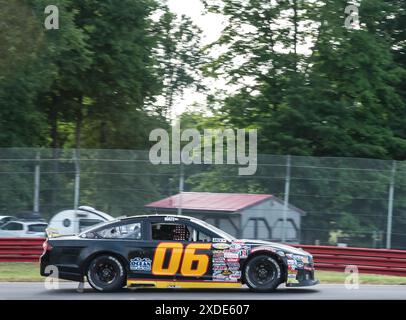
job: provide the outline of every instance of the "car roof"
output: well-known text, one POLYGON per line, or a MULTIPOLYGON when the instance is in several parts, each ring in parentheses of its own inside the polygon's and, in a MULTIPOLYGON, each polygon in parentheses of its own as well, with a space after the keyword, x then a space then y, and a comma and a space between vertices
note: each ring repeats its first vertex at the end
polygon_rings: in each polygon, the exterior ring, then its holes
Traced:
POLYGON ((137 215, 119 218, 116 220, 124 220, 138 218, 143 219, 159 217, 164 218, 172 218, 188 220, 195 221, 200 221, 200 220, 194 217, 182 215, 160 214, 148 214, 146 215, 137 215))
POLYGON ((0 219, 7 218, 16 218, 13 216, 3 215, 5 216, 0 216, 0 219))
MULTIPOLYGON (((175 218, 178 220, 199 221, 201 221, 200 220, 193 217, 180 215, 157 214, 148 214, 146 215, 137 215, 131 216, 119 217, 114 220, 110 221, 106 221, 102 223, 94 225, 88 229, 87 229, 82 232, 87 232, 110 224, 120 222, 124 222, 128 220, 137 219, 145 219, 158 217, 163 218, 175 218)), ((168 222, 172 222, 176 220, 174 219, 172 220, 165 221, 168 222)))
POLYGON ((48 225, 48 223, 43 221, 30 221, 18 220, 15 220, 7 222, 7 224, 12 223, 19 223, 28 225, 35 224, 44 224, 48 225))

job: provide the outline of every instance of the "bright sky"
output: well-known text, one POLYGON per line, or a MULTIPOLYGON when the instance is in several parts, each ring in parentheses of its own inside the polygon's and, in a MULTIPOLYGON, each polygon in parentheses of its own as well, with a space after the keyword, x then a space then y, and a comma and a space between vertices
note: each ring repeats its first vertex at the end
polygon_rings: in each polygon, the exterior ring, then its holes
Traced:
POLYGON ((207 44, 212 42, 216 40, 220 36, 222 29, 222 16, 217 14, 209 13, 203 15, 204 6, 200 0, 168 0, 168 5, 171 11, 179 15, 184 14, 192 18, 197 25, 203 30, 203 44, 207 44))

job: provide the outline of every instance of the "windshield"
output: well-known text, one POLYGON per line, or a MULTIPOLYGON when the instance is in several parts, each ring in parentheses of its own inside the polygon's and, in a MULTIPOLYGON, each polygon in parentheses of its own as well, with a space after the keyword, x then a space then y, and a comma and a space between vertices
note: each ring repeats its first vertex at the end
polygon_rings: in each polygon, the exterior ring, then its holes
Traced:
POLYGON ((24 227, 22 223, 14 222, 8 222, 0 227, 1 230, 18 231, 24 230, 24 227))
POLYGON ((44 233, 47 227, 47 224, 33 224, 28 226, 28 232, 33 232, 44 233))
POLYGON ((236 239, 236 238, 224 231, 206 222, 201 220, 197 220, 193 219, 193 223, 194 222, 201 225, 215 233, 220 237, 225 239, 229 241, 232 241, 236 239))

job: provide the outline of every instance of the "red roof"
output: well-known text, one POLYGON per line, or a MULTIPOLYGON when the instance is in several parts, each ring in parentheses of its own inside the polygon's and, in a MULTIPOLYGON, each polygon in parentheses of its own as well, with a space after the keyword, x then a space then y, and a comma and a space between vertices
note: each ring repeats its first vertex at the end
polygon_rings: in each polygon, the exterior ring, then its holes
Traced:
POLYGON ((182 209, 191 210, 222 211, 233 212, 241 210, 269 199, 274 198, 271 194, 250 194, 228 193, 218 193, 196 192, 182 192, 180 198, 179 194, 157 201, 147 204, 146 207, 172 209, 177 209, 181 205, 182 209))

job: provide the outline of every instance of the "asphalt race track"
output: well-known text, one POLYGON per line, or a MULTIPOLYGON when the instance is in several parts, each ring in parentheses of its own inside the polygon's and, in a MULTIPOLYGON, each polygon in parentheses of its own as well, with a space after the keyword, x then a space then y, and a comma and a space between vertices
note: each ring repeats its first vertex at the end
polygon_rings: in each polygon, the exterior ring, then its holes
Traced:
POLYGON ((73 282, 63 282, 59 283, 59 289, 47 290, 42 282, 12 282, 14 283, 0 282, 0 300, 88 300, 164 300, 168 300, 172 299, 181 300, 186 300, 190 299, 197 300, 247 300, 251 299, 258 300, 290 300, 294 299, 301 300, 312 299, 317 300, 336 299, 340 300, 375 299, 379 300, 384 299, 406 299, 406 286, 396 285, 360 285, 359 289, 347 290, 343 284, 323 284, 312 287, 304 288, 287 288, 282 285, 275 293, 254 293, 245 288, 221 289, 123 289, 122 291, 113 293, 98 293, 93 290, 86 284, 82 292, 77 292, 78 284, 73 282))

